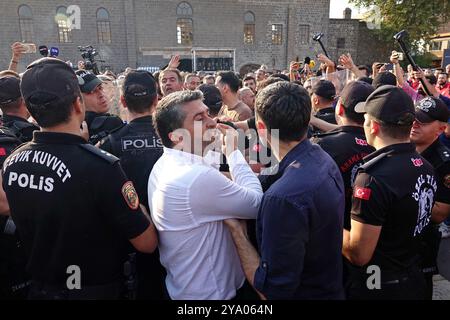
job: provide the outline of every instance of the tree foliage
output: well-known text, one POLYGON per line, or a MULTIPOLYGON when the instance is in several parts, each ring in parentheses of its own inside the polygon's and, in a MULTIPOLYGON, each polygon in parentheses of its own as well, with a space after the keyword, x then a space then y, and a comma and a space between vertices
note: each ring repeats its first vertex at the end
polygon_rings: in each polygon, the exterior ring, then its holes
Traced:
POLYGON ((427 41, 438 31, 439 27, 446 23, 450 20, 450 0, 351 0, 349 1, 359 7, 363 7, 370 8, 369 15, 369 20, 375 20, 375 24, 379 24, 380 27, 375 30, 381 40, 392 43, 394 34, 404 29, 407 30, 413 48, 419 48, 420 42, 427 41))

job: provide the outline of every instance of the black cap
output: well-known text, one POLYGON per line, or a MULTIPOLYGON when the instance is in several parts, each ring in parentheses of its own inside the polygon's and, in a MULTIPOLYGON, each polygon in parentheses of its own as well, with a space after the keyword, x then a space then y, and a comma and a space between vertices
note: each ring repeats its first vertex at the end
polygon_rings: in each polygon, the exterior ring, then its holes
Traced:
POLYGON ((341 103, 346 109, 355 112, 355 108, 359 103, 364 104, 367 99, 374 91, 373 86, 365 82, 359 81, 354 81, 347 84, 342 91, 340 95, 341 103))
POLYGON ((387 124, 403 126, 411 125, 414 120, 415 111, 413 101, 404 90, 395 86, 386 85, 378 88, 368 97, 365 104, 360 104, 355 107, 355 111, 358 113, 366 113, 387 124))
POLYGON ((102 84, 102 81, 94 74, 88 71, 84 70, 77 70, 76 73, 78 80, 79 85, 81 92, 85 93, 89 93, 93 91, 98 85, 102 84))
POLYGON ((318 96, 324 98, 328 100, 332 100, 334 99, 336 95, 336 91, 335 87, 332 82, 331 82, 327 80, 319 80, 312 88, 312 92, 318 96))
POLYGON ((142 97, 146 96, 155 95, 157 94, 157 90, 155 78, 153 76, 150 72, 143 70, 131 70, 126 76, 122 87, 123 89, 123 95, 126 96, 142 97))
POLYGON ((204 98, 204 103, 210 108, 216 109, 220 109, 222 105, 222 99, 221 94, 218 88, 213 85, 203 84, 198 87, 198 90, 202 91, 204 98))
POLYGON ((424 123, 429 123, 435 121, 447 122, 450 115, 450 113, 447 106, 441 99, 433 97, 426 97, 417 103, 415 111, 416 111, 416 118, 419 122, 424 123))
POLYGON ((392 72, 382 72, 377 75, 374 79, 372 83, 373 87, 376 89, 381 86, 388 85, 396 86, 397 84, 397 80, 394 74, 390 73, 392 72))
POLYGON ((27 101, 34 96, 36 97, 44 95, 48 101, 57 98, 62 98, 75 95, 79 92, 78 81, 76 76, 72 68, 64 62, 55 58, 42 58, 30 64, 22 77, 20 86, 23 98, 27 101))
POLYGON ((4 77, 0 77, 0 105, 7 104, 12 102, 16 100, 20 97, 21 97, 20 86, 20 79, 17 78, 13 76, 2 76, 4 77))

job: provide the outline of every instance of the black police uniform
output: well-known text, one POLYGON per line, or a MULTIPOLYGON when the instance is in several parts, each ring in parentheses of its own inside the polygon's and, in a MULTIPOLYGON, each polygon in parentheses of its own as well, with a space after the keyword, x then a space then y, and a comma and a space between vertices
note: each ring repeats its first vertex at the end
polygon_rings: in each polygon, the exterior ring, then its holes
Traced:
MULTIPOLYGON (((0 297, 11 299, 25 299, 28 293, 29 281, 29 277, 25 271, 26 261, 26 255, 16 230, 15 224, 10 217, 0 216, 0 297)), ((20 117, 4 114, 2 119, 3 123, 0 129, 0 165, 2 165, 6 158, 20 145, 31 140, 34 131, 39 130, 37 126, 20 117)))
POLYGON ((31 141, 33 136, 33 132, 41 129, 35 125, 20 117, 5 114, 3 117, 3 126, 7 128, 23 143, 31 141))
POLYGON ((365 266, 360 268, 353 265, 350 277, 351 285, 348 293, 349 299, 425 299, 425 279, 419 265, 420 259, 421 234, 430 222, 432 209, 437 188, 432 166, 416 152, 414 146, 409 143, 401 143, 388 146, 377 151, 364 158, 364 164, 360 168, 354 184, 354 190, 351 209, 352 219, 361 223, 382 227, 378 242, 370 262, 365 266), (381 289, 370 290, 367 286, 367 280, 369 276, 367 267, 374 264, 381 269, 381 289))
MULTIPOLYGON (((149 176, 154 165, 163 153, 163 146, 161 140, 157 135, 153 127, 151 116, 145 116, 133 120, 128 124, 113 132, 101 141, 100 148, 114 155, 119 158, 124 171, 128 177, 134 184, 142 203, 149 209, 148 198, 148 191, 147 189, 149 176)), ((166 293, 164 284, 165 274, 165 270, 161 265, 159 261, 159 254, 156 252, 151 254, 137 253, 136 259, 137 275, 138 276, 137 299, 150 299, 155 300, 164 298, 166 293)))
POLYGON ((353 126, 341 126, 338 128, 326 133, 320 133, 313 136, 312 141, 320 146, 326 152, 331 156, 338 166, 343 177, 345 189, 345 204, 344 227, 346 230, 350 230, 350 216, 351 202, 353 190, 353 184, 356 177, 357 169, 362 165, 364 157, 375 151, 375 149, 367 143, 363 127, 353 126))
MULTIPOLYGON (((337 124, 335 115, 335 111, 334 107, 330 106, 332 107, 325 108, 318 111, 315 115, 315 117, 322 120, 332 124, 337 124)), ((323 131, 318 128, 314 126, 310 126, 308 133, 309 138, 315 134, 322 133, 323 131)))
POLYGON ((95 145, 113 131, 118 129, 124 125, 123 121, 118 117, 107 113, 96 113, 91 111, 87 111, 85 116, 85 120, 87 124, 89 132, 90 137, 89 142, 95 145))
MULTIPOLYGON (((435 196, 435 201, 447 204, 450 204, 450 150, 441 143, 439 139, 436 139, 434 143, 421 153, 421 156, 425 158, 434 168, 437 182, 437 192, 435 196)), ((433 286, 432 277, 434 274, 438 274, 437 259, 440 242, 440 233, 436 224, 431 223, 426 229, 423 236, 423 248, 422 258, 423 256, 422 271, 424 272, 427 282, 427 287, 428 299, 432 299, 433 286)))
POLYGON ((80 136, 63 133, 35 132, 33 141, 17 149, 3 164, 3 185, 10 207, 11 215, 15 222, 29 258, 27 268, 33 282, 30 292, 30 299, 112 299, 118 297, 122 286, 123 262, 122 249, 127 239, 132 239, 143 233, 149 227, 149 222, 139 209, 139 200, 131 181, 129 181, 120 166, 119 159, 88 144, 80 136), (67 285, 72 267, 78 267, 81 272, 81 289, 69 289, 67 285))

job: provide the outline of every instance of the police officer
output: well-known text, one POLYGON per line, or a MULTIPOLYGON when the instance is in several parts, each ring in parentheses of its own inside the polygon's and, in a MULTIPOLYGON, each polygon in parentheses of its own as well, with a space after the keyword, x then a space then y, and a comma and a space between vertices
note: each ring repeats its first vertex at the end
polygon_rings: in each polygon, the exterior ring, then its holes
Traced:
POLYGON ((31 141, 33 132, 40 129, 35 125, 29 122, 28 123, 29 113, 21 96, 20 87, 20 80, 18 76, 7 75, 0 77, 0 108, 3 113, 2 121, 3 123, 3 127, 7 128, 7 133, 15 135, 20 143, 31 141))
POLYGON ((427 287, 428 299, 432 300, 433 285, 432 280, 432 276, 438 273, 437 264, 436 260, 439 248, 440 236, 438 225, 448 217, 450 212, 450 150, 441 143, 439 137, 445 130, 449 116, 449 110, 443 101, 438 98, 428 97, 420 101, 416 107, 416 119, 413 125, 410 136, 411 140, 416 146, 416 151, 430 163, 434 168, 437 181, 437 191, 432 213, 432 222, 426 229, 423 238, 424 242, 423 253, 423 262, 422 266, 427 282, 427 287))
MULTIPOLYGON (((133 70, 128 73, 124 80, 121 99, 122 105, 127 108, 130 122, 126 125, 115 131, 101 141, 100 148, 111 153, 119 158, 125 172, 134 184, 142 203, 148 208, 148 197, 147 186, 150 173, 154 165, 163 153, 162 144, 153 127, 152 120, 152 114, 158 101, 156 83, 150 72, 133 70)), ((158 253, 151 254, 137 254, 138 299, 162 299, 164 295, 164 268, 160 265, 158 253)))
POLYGON ((79 70, 76 72, 86 111, 86 120, 88 127, 90 137, 88 141, 95 145, 103 138, 107 136, 111 132, 123 126, 123 122, 119 117, 107 113, 109 109, 108 104, 101 80, 97 76, 90 72, 85 70, 79 70))
MULTIPOLYGON (((332 124, 337 124, 335 116, 335 109, 334 107, 335 103, 336 91, 335 87, 331 81, 325 80, 319 80, 312 88, 312 92, 311 99, 312 107, 315 112, 315 117, 322 120, 332 124)), ((312 129, 313 133, 320 133, 321 131, 318 127, 313 127, 312 129)))
POLYGON ((346 85, 342 92, 335 111, 337 121, 340 126, 338 128, 326 133, 318 133, 313 136, 312 142, 316 143, 331 156, 338 166, 343 178, 346 191, 346 199, 344 228, 350 231, 350 219, 351 199, 353 190, 352 186, 356 177, 356 171, 361 165, 365 156, 375 151, 375 149, 367 143, 363 126, 365 117, 361 114, 355 112, 355 106, 359 103, 364 103, 368 97, 374 90, 372 86, 364 82, 355 81, 346 85))
POLYGON ((355 108, 355 112, 365 112, 364 130, 367 140, 377 151, 364 158, 364 163, 360 168, 354 184, 351 214, 351 231, 344 230, 343 254, 352 264, 348 297, 352 299, 424 299, 426 288, 425 278, 420 268, 420 237, 431 220, 431 212, 437 187, 432 166, 415 151, 414 145, 410 143, 410 131, 415 117, 413 101, 401 88, 387 85, 379 87, 368 98, 365 104, 360 104, 355 108))
MULTIPOLYGON (((17 74, 11 72, 0 76, 0 108, 3 113, 3 125, 0 129, 0 166, 5 160, 19 145, 32 139, 32 133, 40 128, 26 120, 30 116, 20 92, 20 80, 17 74)), ((26 298, 29 285, 29 278, 25 270, 26 260, 26 256, 14 223, 10 217, 0 216, 0 297, 11 299, 21 299, 26 298)))
POLYGON ((28 110, 41 127, 41 132, 35 132, 32 141, 16 150, 3 164, 3 186, 9 203, 11 215, 21 236, 28 258, 27 269, 32 279, 29 297, 35 299, 111 299, 118 298, 122 287, 122 277, 123 259, 121 250, 127 238, 138 251, 151 252, 156 248, 157 242, 155 230, 149 219, 140 210, 139 199, 133 185, 122 171, 119 159, 88 144, 81 134, 80 127, 85 117, 85 112, 76 75, 67 64, 55 58, 42 58, 29 65, 21 80, 21 90, 28 110))

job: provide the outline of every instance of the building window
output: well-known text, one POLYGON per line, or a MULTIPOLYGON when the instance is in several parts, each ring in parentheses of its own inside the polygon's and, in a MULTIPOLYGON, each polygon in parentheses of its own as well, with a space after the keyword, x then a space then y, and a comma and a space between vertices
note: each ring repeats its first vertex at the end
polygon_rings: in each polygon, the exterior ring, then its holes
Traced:
POLYGON ((191 16, 193 15, 193 11, 191 5, 186 2, 181 2, 177 7, 177 15, 180 16, 191 16))
POLYGON ((432 42, 431 43, 431 50, 435 51, 439 51, 442 50, 442 41, 434 41, 432 42))
POLYGON ((99 8, 97 12, 97 28, 98 42, 102 44, 110 44, 111 42, 111 36, 110 21, 109 14, 107 10, 103 8, 99 8))
POLYGON ((193 23, 192 19, 180 18, 178 19, 177 20, 177 43, 183 45, 192 45, 193 41, 193 23))
POLYGON ((272 44, 277 45, 281 45, 282 43, 282 27, 284 27, 280 24, 273 24, 271 28, 272 36, 272 44))
POLYGON ((66 7, 62 6, 57 8, 56 14, 56 18, 58 30, 58 38, 60 43, 71 43, 72 41, 72 36, 71 29, 68 24, 67 9, 66 7))
POLYGON ((251 12, 249 11, 244 14, 244 43, 247 44, 254 44, 255 36, 255 15, 251 12))
POLYGON ((306 45, 310 43, 310 26, 308 25, 299 25, 299 44, 304 45, 306 45))
POLYGON ((338 49, 342 49, 345 48, 345 38, 337 38, 337 47, 338 49))
POLYGON ((193 22, 192 18, 193 12, 191 5, 186 2, 181 2, 177 7, 177 17, 178 15, 177 24, 177 43, 183 45, 192 46, 193 42, 193 22))
POLYGON ((33 42, 33 27, 32 12, 30 7, 26 5, 21 5, 18 9, 19 23, 21 35, 21 41, 24 42, 33 42))

